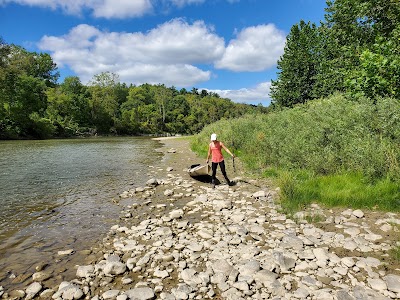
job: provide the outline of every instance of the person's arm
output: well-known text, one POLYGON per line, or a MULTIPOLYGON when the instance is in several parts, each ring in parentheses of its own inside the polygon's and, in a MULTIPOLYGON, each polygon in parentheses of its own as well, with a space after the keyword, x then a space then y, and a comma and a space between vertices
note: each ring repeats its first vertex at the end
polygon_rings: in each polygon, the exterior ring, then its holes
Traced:
POLYGON ((211 148, 209 144, 209 146, 208 153, 206 162, 208 165, 209 161, 209 158, 211 154, 211 148))
POLYGON ((221 145, 225 151, 231 155, 233 157, 235 157, 234 154, 232 154, 230 150, 222 143, 221 144, 221 145))

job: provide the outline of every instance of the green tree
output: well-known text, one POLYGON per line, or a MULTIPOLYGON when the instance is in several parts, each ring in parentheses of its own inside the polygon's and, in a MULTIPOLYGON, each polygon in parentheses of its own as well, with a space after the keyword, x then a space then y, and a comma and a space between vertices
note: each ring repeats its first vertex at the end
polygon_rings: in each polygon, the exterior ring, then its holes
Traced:
POLYGON ((283 55, 278 62, 278 77, 276 81, 272 80, 271 95, 274 104, 281 106, 292 106, 298 103, 303 103, 313 98, 313 89, 315 82, 317 54, 316 51, 316 46, 318 43, 318 34, 316 25, 304 22, 302 19, 299 24, 293 25, 288 36, 283 55))
POLYGON ((355 94, 361 94, 373 97, 377 95, 394 95, 392 90, 396 80, 390 80, 391 76, 395 74, 399 47, 400 2, 396 0, 336 0, 327 2, 325 21, 321 29, 324 37, 320 41, 320 60, 319 60, 315 93, 321 96, 326 96, 336 91, 345 91, 355 94))
MULTIPOLYGON (((58 77, 56 66, 52 61, 50 56, 46 54, 40 54, 33 52, 29 52, 21 47, 13 45, 5 45, 4 42, 1 46, 1 64, 2 66, 0 74, 0 101, 2 109, 0 122, 2 130, 0 135, 5 138, 9 137, 30 136, 42 137, 41 130, 44 126, 35 126, 35 122, 42 122, 47 105, 46 88, 55 84, 58 77)), ((46 137, 48 132, 46 128, 46 137)))
POLYGON ((171 100, 173 96, 173 92, 172 90, 165 87, 165 85, 161 84, 160 85, 154 86, 155 92, 155 100, 159 108, 159 113, 162 117, 162 123, 160 123, 160 128, 159 128, 161 131, 165 129, 166 108, 166 103, 171 100))
POLYGON ((119 82, 119 77, 117 74, 109 72, 102 72, 102 73, 95 75, 89 85, 89 89, 91 93, 91 102, 90 100, 92 119, 99 132, 106 133, 114 132, 119 108, 119 104, 117 94, 117 90, 119 82))
POLYGON ((166 109, 167 112, 166 117, 166 127, 169 133, 189 133, 189 127, 186 123, 186 119, 190 112, 190 106, 184 95, 178 95, 167 102, 166 109))
POLYGON ((119 132, 127 134, 137 134, 141 133, 141 125, 144 120, 144 117, 140 108, 144 106, 149 102, 147 98, 147 92, 146 88, 133 86, 129 88, 127 99, 121 106, 120 110, 121 112, 121 123, 118 129, 119 132))
POLYGON ((79 78, 75 76, 66 77, 61 85, 55 88, 48 88, 47 92, 48 104, 46 111, 46 114, 51 121, 57 126, 57 134, 60 136, 68 136, 88 131, 88 127, 92 126, 90 116, 90 108, 89 104, 90 96, 88 89, 80 82, 79 78))

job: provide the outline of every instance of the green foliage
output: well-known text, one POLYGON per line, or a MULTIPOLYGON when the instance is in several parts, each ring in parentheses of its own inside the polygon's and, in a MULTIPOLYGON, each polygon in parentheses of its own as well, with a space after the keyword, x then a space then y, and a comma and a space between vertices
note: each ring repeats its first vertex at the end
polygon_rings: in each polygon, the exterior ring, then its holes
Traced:
POLYGON ((315 24, 305 23, 302 19, 299 24, 293 25, 288 36, 283 56, 278 60, 278 80, 272 81, 271 96, 275 105, 290 107, 298 103, 303 103, 308 100, 314 98, 312 93, 316 74, 317 51, 316 50, 318 34, 315 24))
POLYGON ((376 209, 384 211, 400 211, 400 190, 398 183, 385 178, 380 179, 373 182, 368 181, 364 176, 359 173, 346 173, 322 176, 321 175, 299 176, 297 172, 288 172, 281 174, 279 182, 281 189, 281 197, 283 209, 288 212, 294 212, 305 208, 311 203, 316 202, 321 203, 327 207, 344 207, 349 208, 376 209))
POLYGON ((190 134, 198 132, 206 125, 221 119, 235 118, 249 112, 263 112, 265 108, 241 104, 236 104, 228 99, 223 99, 217 94, 202 90, 200 94, 195 87, 190 93, 184 89, 178 91, 173 87, 167 87, 162 84, 156 85, 144 84, 140 86, 128 86, 119 82, 119 75, 109 72, 105 72, 95 75, 88 86, 83 85, 78 77, 67 77, 61 84, 57 85, 58 72, 55 65, 48 54, 32 53, 18 46, 8 45, 0 39, 0 139, 28 137, 44 138, 51 137, 66 137, 79 135, 108 134, 126 134, 130 135, 153 134, 190 134))
POLYGON ((389 252, 392 259, 394 259, 398 264, 400 261, 400 246, 395 246, 397 247, 392 248, 389 252))
POLYGON ((341 95, 336 95, 324 100, 315 100, 303 105, 298 105, 292 109, 288 109, 272 112, 266 115, 248 116, 235 120, 223 120, 205 127, 194 143, 209 141, 209 135, 214 131, 220 135, 221 139, 244 155, 243 160, 255 168, 281 168, 290 170, 299 169, 307 169, 318 174, 333 174, 346 170, 357 172, 361 172, 371 178, 379 178, 387 176, 394 179, 398 178, 400 152, 397 146, 400 141, 400 122, 396 122, 400 115, 400 106, 397 100, 390 98, 382 98, 377 100, 375 106, 370 100, 364 99, 350 101, 341 95))
POLYGON ((52 137, 55 132, 56 128, 52 123, 51 120, 44 118, 40 117, 38 113, 34 112, 29 117, 30 121, 31 120, 32 124, 30 127, 33 132, 33 135, 39 138, 43 139, 47 138, 52 137))
POLYGON ((373 99, 378 96, 399 98, 400 80, 399 76, 400 64, 400 3, 396 0, 338 0, 332 1, 328 0, 327 5, 325 19, 319 27, 311 26, 303 21, 298 25, 293 26, 287 40, 285 51, 278 63, 279 72, 277 81, 273 81, 271 92, 272 102, 278 105, 290 107, 297 103, 302 103, 317 98, 329 96, 336 92, 344 92, 357 97, 365 96, 373 99))
POLYGON ((383 202, 377 204, 379 208, 389 210, 399 207, 400 192, 398 186, 400 170, 400 102, 392 98, 379 98, 374 102, 367 99, 350 100, 340 94, 325 99, 315 100, 293 108, 274 111, 266 115, 249 115, 235 120, 223 120, 205 127, 201 133, 193 138, 191 147, 195 150, 206 148, 211 133, 216 132, 228 147, 234 146, 234 151, 250 169, 261 174, 271 174, 279 179, 279 184, 282 190, 283 198, 293 205, 292 209, 299 209, 314 200, 319 201, 324 198, 328 205, 346 205, 351 202, 358 206, 373 207, 378 199, 383 202), (353 196, 360 201, 353 200, 353 196))
POLYGON ((377 43, 375 43, 371 49, 364 50, 359 57, 360 64, 359 68, 352 71, 349 75, 346 83, 349 88, 349 92, 354 95, 361 95, 369 97, 373 99, 380 96, 385 97, 393 97, 399 99, 400 95, 400 47, 392 40, 387 41, 383 38, 379 38, 377 43))

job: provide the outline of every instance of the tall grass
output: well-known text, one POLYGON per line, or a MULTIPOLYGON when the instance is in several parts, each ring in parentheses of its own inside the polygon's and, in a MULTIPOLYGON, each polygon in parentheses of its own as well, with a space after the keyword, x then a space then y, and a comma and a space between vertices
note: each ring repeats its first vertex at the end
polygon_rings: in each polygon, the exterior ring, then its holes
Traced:
POLYGON ((211 133, 216 132, 221 140, 239 156, 249 169, 254 171, 279 170, 278 175, 283 198, 299 207, 306 205, 310 201, 322 201, 329 205, 376 208, 387 210, 399 210, 399 200, 400 164, 400 101, 391 98, 376 99, 375 103, 367 99, 352 100, 338 94, 329 98, 311 101, 291 109, 284 109, 264 115, 250 115, 234 120, 223 120, 205 127, 192 141, 192 148, 196 151, 207 151, 206 147, 211 133))
POLYGON ((368 178, 359 173, 348 173, 325 175, 323 176, 319 175, 299 176, 299 172, 285 172, 279 178, 278 183, 282 188, 282 205, 284 210, 290 213, 297 211, 307 206, 313 202, 321 203, 328 207, 337 207, 369 209, 377 209, 383 211, 400 211, 400 190, 398 182, 393 181, 387 178, 383 178, 370 182, 368 178))

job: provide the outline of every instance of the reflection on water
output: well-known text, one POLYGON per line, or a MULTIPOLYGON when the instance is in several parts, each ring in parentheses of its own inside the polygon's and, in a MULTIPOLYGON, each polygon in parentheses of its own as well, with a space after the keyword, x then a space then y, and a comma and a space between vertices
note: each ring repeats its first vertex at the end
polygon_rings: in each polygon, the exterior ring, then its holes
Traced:
MULTIPOLYGON (((118 207, 112 204, 112 198, 117 197, 124 190, 144 184, 147 179, 143 170, 160 159, 160 154, 156 152, 157 142, 147 138, 92 138, 90 139, 79 139, 32 141, 0 141, 0 272, 19 272, 9 267, 14 261, 21 265, 21 270, 29 267, 39 261, 44 260, 46 253, 64 249, 81 247, 107 231, 119 212, 118 207)), ((8 275, 4 275, 0 277, 0 286, 1 279, 8 275)))

